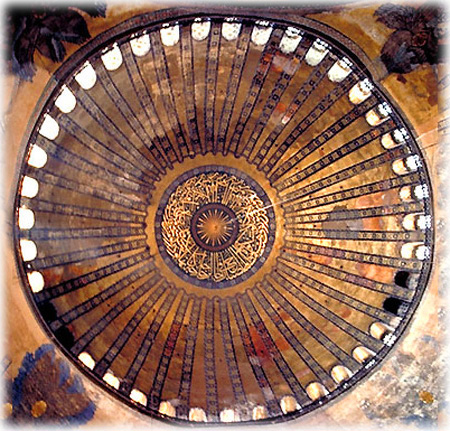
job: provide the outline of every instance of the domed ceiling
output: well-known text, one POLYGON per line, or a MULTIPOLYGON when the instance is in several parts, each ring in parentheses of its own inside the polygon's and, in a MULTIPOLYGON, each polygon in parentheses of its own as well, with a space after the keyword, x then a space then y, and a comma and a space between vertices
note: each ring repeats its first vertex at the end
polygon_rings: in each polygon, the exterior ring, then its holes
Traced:
POLYGON ((174 10, 137 16, 98 36, 66 61, 45 90, 28 135, 15 204, 17 261, 26 293, 43 326, 70 359, 100 385, 139 411, 171 421, 216 423, 288 420, 312 411, 353 387, 385 357, 408 323, 422 295, 429 276, 432 251, 431 189, 424 161, 408 121, 373 78, 357 46, 326 26, 305 18, 291 22, 234 14, 191 15, 174 10))

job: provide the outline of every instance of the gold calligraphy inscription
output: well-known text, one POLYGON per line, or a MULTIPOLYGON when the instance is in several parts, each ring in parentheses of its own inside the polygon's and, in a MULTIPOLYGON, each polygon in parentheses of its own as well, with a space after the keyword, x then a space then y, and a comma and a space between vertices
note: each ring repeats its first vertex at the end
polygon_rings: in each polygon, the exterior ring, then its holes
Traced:
POLYGON ((180 184, 170 196, 164 209, 161 225, 162 239, 167 253, 183 272, 200 280, 208 280, 216 282, 232 280, 242 275, 249 270, 262 255, 267 244, 269 236, 269 218, 264 203, 254 190, 241 179, 230 174, 219 172, 210 172, 197 175, 180 184), (225 248, 219 247, 231 237, 235 228, 235 239, 225 248), (193 233, 211 247, 202 247, 198 240, 194 240, 193 233), (201 216, 193 217, 197 212, 201 212, 201 216), (230 214, 235 215, 235 220, 230 219, 230 214), (223 206, 227 211, 222 211, 223 206), (217 251, 213 248, 217 245, 217 251), (207 208, 202 212, 203 207, 207 208))

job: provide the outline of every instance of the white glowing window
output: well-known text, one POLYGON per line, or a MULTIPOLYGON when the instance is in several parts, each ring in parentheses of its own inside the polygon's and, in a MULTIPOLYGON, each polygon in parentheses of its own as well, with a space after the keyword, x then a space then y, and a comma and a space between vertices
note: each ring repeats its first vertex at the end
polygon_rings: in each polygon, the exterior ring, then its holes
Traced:
POLYGON ((255 420, 259 420, 267 418, 268 414, 267 410, 265 406, 257 406, 253 408, 252 415, 252 419, 255 420))
POLYGON ((300 30, 293 27, 288 27, 285 32, 280 42, 280 49, 283 53, 288 54, 293 53, 297 48, 302 38, 300 30))
POLYGON ((120 383, 119 379, 112 373, 110 372, 108 372, 104 374, 103 379, 106 383, 116 389, 119 389, 120 383))
POLYGON ((383 117, 387 117, 392 113, 392 109, 386 102, 382 102, 384 103, 379 104, 377 108, 378 113, 383 117))
POLYGON ((390 132, 382 136, 381 139, 382 146, 386 149, 391 149, 397 146, 398 144, 393 138, 390 132))
POLYGON ((367 79, 363 79, 365 80, 359 82, 353 86, 349 93, 349 100, 354 104, 358 104, 362 102, 368 98, 371 94, 373 88, 373 84, 367 79))
POLYGON ((45 151, 43 149, 36 145, 32 145, 30 149, 30 151, 28 159, 28 164, 36 168, 42 168, 47 162, 47 155, 45 151))
POLYGON ((59 126, 57 122, 49 115, 48 114, 44 114, 44 119, 41 125, 39 130, 39 134, 46 138, 50 140, 53 140, 58 136, 59 132, 59 126))
POLYGON ((26 261, 31 261, 35 259, 37 255, 37 249, 36 245, 33 241, 24 239, 20 239, 20 247, 23 261, 28 262, 26 261))
POLYGON ((237 413, 232 409, 225 409, 220 412, 220 421, 226 423, 235 422, 239 421, 239 417, 237 413))
POLYGON ((409 138, 409 136, 406 130, 407 129, 402 128, 401 129, 397 129, 392 132, 393 138, 397 143, 402 144, 409 138))
POLYGON ((315 401, 327 395, 328 391, 321 383, 317 382, 313 382, 308 385, 305 390, 307 394, 311 400, 315 401))
POLYGON ((390 333, 391 329, 387 327, 387 326, 380 322, 374 322, 370 327, 369 331, 371 336, 379 340, 383 340, 385 336, 386 336, 390 333))
POLYGON ((331 371, 331 375, 334 381, 338 384, 339 384, 350 378, 352 375, 351 371, 346 367, 341 365, 335 365, 331 371))
POLYGON ((424 245, 417 246, 415 254, 417 259, 421 260, 425 260, 430 258, 431 252, 430 253, 430 248, 424 245))
POLYGON ((104 65, 107 70, 112 71, 116 70, 120 67, 123 62, 122 54, 120 48, 117 44, 114 44, 112 48, 108 48, 101 57, 102 61, 104 65))
POLYGON ((401 251, 401 256, 406 259, 416 258, 420 260, 424 260, 430 257, 430 248, 421 243, 407 243, 402 246, 401 251))
POLYGON ((191 408, 189 411, 189 419, 190 421, 199 422, 206 422, 206 414, 204 410, 200 408, 191 408))
POLYGON ((382 136, 381 141, 384 148, 389 149, 393 148, 398 145, 402 144, 406 143, 404 142, 409 138, 408 134, 404 128, 400 129, 397 129, 390 133, 388 133, 382 136))
POLYGON ((420 243, 407 243, 403 245, 401 249, 401 254, 402 258, 409 259, 414 258, 415 254, 415 250, 420 243))
POLYGON ((132 389, 132 390, 129 396, 131 400, 132 400, 137 403, 141 404, 145 406, 147 405, 147 399, 146 395, 137 389, 132 389))
POLYGON ((338 83, 342 81, 351 73, 352 69, 352 63, 345 56, 339 60, 332 66, 328 72, 328 77, 330 81, 338 83))
POLYGON ((405 230, 415 230, 416 228, 417 214, 409 214, 404 217, 402 224, 405 230))
POLYGON ((365 117, 368 124, 372 126, 375 126, 381 123, 385 119, 381 116, 380 116, 376 109, 373 109, 366 113, 365 117))
POLYGON ((32 198, 36 196, 39 190, 39 185, 36 179, 27 176, 23 176, 22 184, 20 194, 25 197, 30 198, 32 198))
POLYGON ((20 229, 30 229, 34 226, 35 222, 35 219, 33 211, 27 208, 23 207, 20 207, 18 213, 18 224, 20 229))
POLYGON ((382 119, 377 113, 375 109, 373 109, 368 112, 367 112, 365 116, 366 120, 369 125, 374 126, 378 124, 382 121, 382 119))
POLYGON ((401 200, 404 201, 408 201, 412 199, 411 191, 411 187, 407 186, 405 186, 400 189, 399 195, 401 200))
POLYGON ((29 273, 28 272, 27 276, 30 287, 33 293, 37 293, 43 290, 45 283, 43 275, 39 272, 37 271, 33 271, 29 273))
POLYGON ((195 19, 191 26, 191 34, 193 39, 199 41, 206 39, 210 31, 211 26, 211 22, 209 20, 195 19))
POLYGON ((405 160, 403 159, 396 159, 392 164, 392 168, 394 172, 398 175, 403 175, 408 173, 409 171, 405 163, 405 160))
POLYGON ((422 166, 422 164, 418 155, 411 155, 406 158, 405 163, 409 171, 416 171, 418 168, 422 166))
POLYGON ((145 56, 150 50, 150 38, 148 34, 144 34, 142 35, 134 38, 130 40, 130 44, 132 51, 135 56, 140 57, 145 56))
POLYGON ((89 62, 86 62, 81 69, 75 76, 75 79, 78 83, 84 90, 88 90, 92 88, 95 84, 97 79, 95 70, 89 62))
POLYGON ((416 171, 422 164, 418 155, 412 155, 404 159, 399 159, 394 161, 392 165, 393 171, 397 174, 402 175, 411 172, 416 171))
POLYGON ((59 95, 55 101, 55 104, 61 112, 66 113, 70 113, 75 108, 76 104, 76 99, 74 95, 69 89, 66 85, 62 85, 62 90, 59 95))
POLYGON ((176 415, 176 409, 172 404, 171 402, 167 401, 162 401, 159 406, 159 413, 163 414, 170 417, 175 417, 176 415))
POLYGON ((375 355, 372 351, 363 346, 359 346, 354 349, 352 354, 355 360, 357 361, 361 364, 365 363, 367 361, 375 355))
POLYGON ((431 215, 421 215, 417 217, 417 221, 416 223, 418 228, 422 230, 430 229, 432 225, 432 220, 431 215))
POLYGON ((319 64, 325 57, 329 51, 328 46, 326 43, 319 39, 316 40, 312 45, 305 56, 305 60, 307 64, 313 67, 319 64))
POLYGON ((179 25, 174 25, 170 26, 167 24, 160 29, 161 40, 163 45, 168 46, 173 46, 177 44, 179 40, 180 35, 179 32, 179 25))
POLYGON ((233 22, 233 19, 229 19, 222 23, 222 35, 226 40, 231 41, 237 38, 239 35, 241 28, 241 24, 237 22, 233 22))
POLYGON ((413 192, 415 197, 420 200, 424 199, 429 197, 429 191, 428 186, 424 184, 425 185, 419 185, 414 187, 414 191, 413 192))
POLYGON ((257 21, 252 31, 251 38, 251 39, 256 45, 260 45, 261 46, 266 44, 269 40, 270 36, 272 32, 272 27, 269 22, 265 21, 257 21))
POLYGON ((294 397, 290 395, 286 396, 284 396, 280 401, 280 406, 283 413, 285 414, 296 411, 300 409, 300 405, 299 405, 294 397))
POLYGON ((388 150, 397 146, 398 145, 404 144, 409 137, 409 136, 406 130, 402 128, 403 129, 395 129, 393 132, 384 134, 381 139, 381 142, 384 148, 388 150))
POLYGON ((432 224, 432 219, 430 215, 413 214, 409 214, 404 217, 402 224, 406 230, 414 230, 419 229, 423 230, 430 229, 432 224))
POLYGON ((92 370, 93 369, 94 369, 96 363, 90 354, 86 352, 83 352, 78 355, 78 359, 88 368, 92 370))
POLYGON ((378 125, 386 119, 392 111, 390 107, 390 106, 385 103, 381 103, 383 104, 379 104, 376 108, 371 110, 367 113, 365 118, 369 125, 374 126, 378 125))

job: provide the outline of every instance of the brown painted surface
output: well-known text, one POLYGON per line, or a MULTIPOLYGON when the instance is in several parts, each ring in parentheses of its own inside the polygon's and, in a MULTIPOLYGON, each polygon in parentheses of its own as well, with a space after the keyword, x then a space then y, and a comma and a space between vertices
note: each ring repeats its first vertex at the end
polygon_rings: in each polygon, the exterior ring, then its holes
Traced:
MULTIPOLYGON (((437 278, 443 266, 441 248, 444 242, 443 229, 437 228, 435 264, 431 280, 407 333, 380 367, 372 375, 343 397, 313 413, 283 426, 294 428, 312 426, 316 428, 328 426, 350 429, 354 426, 367 426, 374 425, 418 427, 423 416, 433 422, 445 419, 443 376, 444 367, 443 358, 445 310, 443 299, 443 289, 437 278)), ((49 342, 25 298, 16 272, 12 247, 11 223, 12 201, 21 148, 21 142, 33 110, 45 85, 57 66, 37 54, 36 61, 39 70, 31 83, 21 82, 14 91, 4 91, 5 121, 7 136, 4 152, 4 190, 6 229, 4 233, 5 319, 5 354, 11 362, 6 374, 10 379, 15 377, 26 352, 33 352, 41 345, 49 342)), ((400 77, 396 74, 386 76, 380 83, 402 110, 415 129, 430 170, 435 193, 435 226, 442 226, 445 222, 442 206, 446 198, 441 189, 441 180, 445 171, 442 161, 443 150, 438 142, 438 121, 445 114, 438 111, 437 96, 437 84, 443 71, 424 64, 414 71, 400 77)), ((372 17, 377 6, 348 6, 342 11, 310 16, 340 31, 353 40, 375 61, 390 31, 372 17)), ((163 427, 161 423, 132 410, 80 374, 90 399, 96 404, 96 413, 88 425, 117 424, 117 420, 138 427, 146 426, 163 427)), ((154 8, 109 5, 106 19, 89 19, 88 24, 92 36, 136 14, 154 8)), ((361 274, 387 282, 392 274, 378 274, 368 265, 360 264, 361 274)), ((264 360, 271 360, 256 331, 252 328, 251 335, 264 360)), ((368 323, 352 315, 352 309, 340 309, 341 316, 349 319, 356 318, 355 323, 364 327, 368 323)), ((365 229, 387 229, 389 226, 377 226, 362 220, 365 229)), ((10 89, 17 78, 5 76, 4 87, 10 89)), ((203 376, 203 368, 199 362, 194 371, 194 376, 203 376)), ((249 391, 257 391, 256 384, 249 379, 246 383, 249 391)), ((330 358, 316 350, 324 364, 331 364, 330 358)), ((196 393, 195 398, 201 408, 204 393, 196 393)), ((160 270, 170 276, 163 262, 156 262, 160 270)), ((78 329, 81 333, 90 326, 87 320, 78 329)), ((328 263, 328 257, 315 255, 321 263, 328 263)), ((379 196, 379 200, 392 202, 388 196, 379 196)), ((111 340, 119 327, 111 328, 111 340)), ((167 394, 175 392, 167 382, 167 394)), ((328 224, 327 229, 344 228, 328 224)), ((150 385, 153 377, 150 373, 146 384, 150 385)), ((157 342, 157 348, 162 350, 162 340, 157 342)), ((317 240, 317 244, 330 245, 325 241, 317 240)), ((255 396, 255 401, 263 400, 262 396, 255 396)), ((327 119, 316 127, 324 127, 327 119)), ((374 155, 380 148, 373 148, 374 155)), ((281 339, 278 347, 283 350, 281 339)), ((314 340, 309 340, 310 345, 314 346, 314 340)), ((267 191, 270 186, 262 184, 267 191)), ((364 202, 355 202, 355 207, 364 202)), ((272 378, 276 380, 276 369, 272 378)), ((77 49, 73 46, 68 53, 77 49)), ((106 343, 98 349, 105 349, 106 343)), ((36 407, 35 412, 43 410, 36 407)), ((148 370, 155 371, 153 366, 148 370)))

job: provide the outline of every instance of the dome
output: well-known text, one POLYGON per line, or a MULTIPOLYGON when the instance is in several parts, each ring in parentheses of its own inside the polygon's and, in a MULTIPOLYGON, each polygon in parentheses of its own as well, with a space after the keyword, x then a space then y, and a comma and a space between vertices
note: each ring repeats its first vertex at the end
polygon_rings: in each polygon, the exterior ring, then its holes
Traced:
POLYGON ((373 66, 359 48, 338 32, 311 19, 254 18, 250 13, 193 13, 175 9, 136 16, 97 36, 65 61, 46 88, 28 134, 15 201, 15 248, 22 284, 40 322, 68 358, 91 379, 126 404, 148 415, 177 423, 281 422, 313 411, 354 387, 380 363, 404 332, 427 286, 433 251, 432 191, 425 162, 408 119, 375 80, 373 66))

